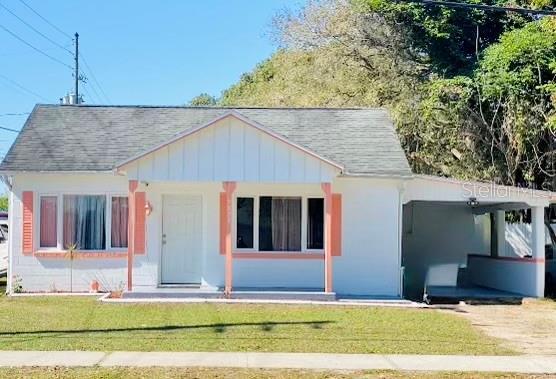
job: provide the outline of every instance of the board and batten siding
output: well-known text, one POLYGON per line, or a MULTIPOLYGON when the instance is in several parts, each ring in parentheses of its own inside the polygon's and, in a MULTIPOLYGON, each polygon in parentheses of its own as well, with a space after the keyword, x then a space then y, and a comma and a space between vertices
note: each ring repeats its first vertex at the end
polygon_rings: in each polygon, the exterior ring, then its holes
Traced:
POLYGON ((128 178, 143 181, 197 181, 201 182, 218 181, 231 181, 273 183, 312 183, 331 182, 340 172, 339 168, 275 137, 235 117, 227 117, 205 128, 163 146, 157 150, 125 165, 120 169, 127 173, 128 178))

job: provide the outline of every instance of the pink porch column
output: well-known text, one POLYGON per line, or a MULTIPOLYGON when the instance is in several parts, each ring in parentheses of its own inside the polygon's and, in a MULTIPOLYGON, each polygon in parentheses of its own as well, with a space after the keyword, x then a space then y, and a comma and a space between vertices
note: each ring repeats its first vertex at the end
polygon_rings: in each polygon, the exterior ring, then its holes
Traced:
POLYGON ((223 188, 225 193, 226 199, 226 223, 224 228, 225 232, 225 295, 228 296, 230 295, 232 290, 233 274, 232 249, 232 237, 231 233, 232 227, 232 204, 233 194, 236 188, 236 182, 223 182, 223 188))
POLYGON ((127 261, 127 290, 130 291, 132 290, 132 280, 133 262, 134 247, 135 215, 135 191, 137 190, 138 184, 137 180, 129 180, 128 205, 128 238, 127 261))
POLYGON ((332 286, 333 281, 332 252, 332 202, 331 183, 322 183, 322 189, 325 196, 324 200, 325 206, 325 217, 324 234, 325 240, 324 249, 325 261, 324 259, 325 271, 325 292, 329 293, 333 291, 332 286))

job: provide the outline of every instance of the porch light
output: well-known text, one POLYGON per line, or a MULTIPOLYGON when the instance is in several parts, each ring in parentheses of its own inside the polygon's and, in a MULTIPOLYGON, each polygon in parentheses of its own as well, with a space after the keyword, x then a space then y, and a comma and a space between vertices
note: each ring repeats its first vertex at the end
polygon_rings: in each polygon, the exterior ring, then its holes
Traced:
POLYGON ((151 216, 150 215, 152 212, 152 206, 150 202, 148 200, 145 204, 145 212, 147 216, 151 216))
POLYGON ((470 197, 468 201, 467 200, 467 205, 468 205, 472 207, 478 206, 479 204, 479 203, 475 197, 470 197))

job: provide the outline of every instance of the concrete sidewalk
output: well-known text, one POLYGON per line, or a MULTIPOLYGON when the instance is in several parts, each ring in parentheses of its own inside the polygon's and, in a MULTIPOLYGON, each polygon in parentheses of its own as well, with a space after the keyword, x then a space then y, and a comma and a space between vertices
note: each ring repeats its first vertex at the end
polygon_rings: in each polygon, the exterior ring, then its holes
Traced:
POLYGON ((0 367, 57 366, 71 367, 86 366, 116 367, 120 366, 135 367, 223 367, 246 368, 282 368, 305 369, 352 370, 392 370, 415 371, 469 371, 521 373, 529 374, 556 373, 556 356, 471 356, 449 355, 397 355, 292 353, 194 352, 100 352, 78 351, 0 351, 0 367))

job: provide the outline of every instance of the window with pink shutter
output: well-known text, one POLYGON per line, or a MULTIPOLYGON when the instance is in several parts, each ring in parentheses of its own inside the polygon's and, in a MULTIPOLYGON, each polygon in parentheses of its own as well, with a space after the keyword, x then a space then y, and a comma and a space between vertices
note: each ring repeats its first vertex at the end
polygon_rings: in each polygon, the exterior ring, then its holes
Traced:
POLYGON ((40 247, 46 248, 47 247, 57 247, 57 196, 40 196, 40 247))
POLYGON ((112 197, 111 212, 111 248, 124 248, 128 247, 128 197, 116 197, 112 197))

